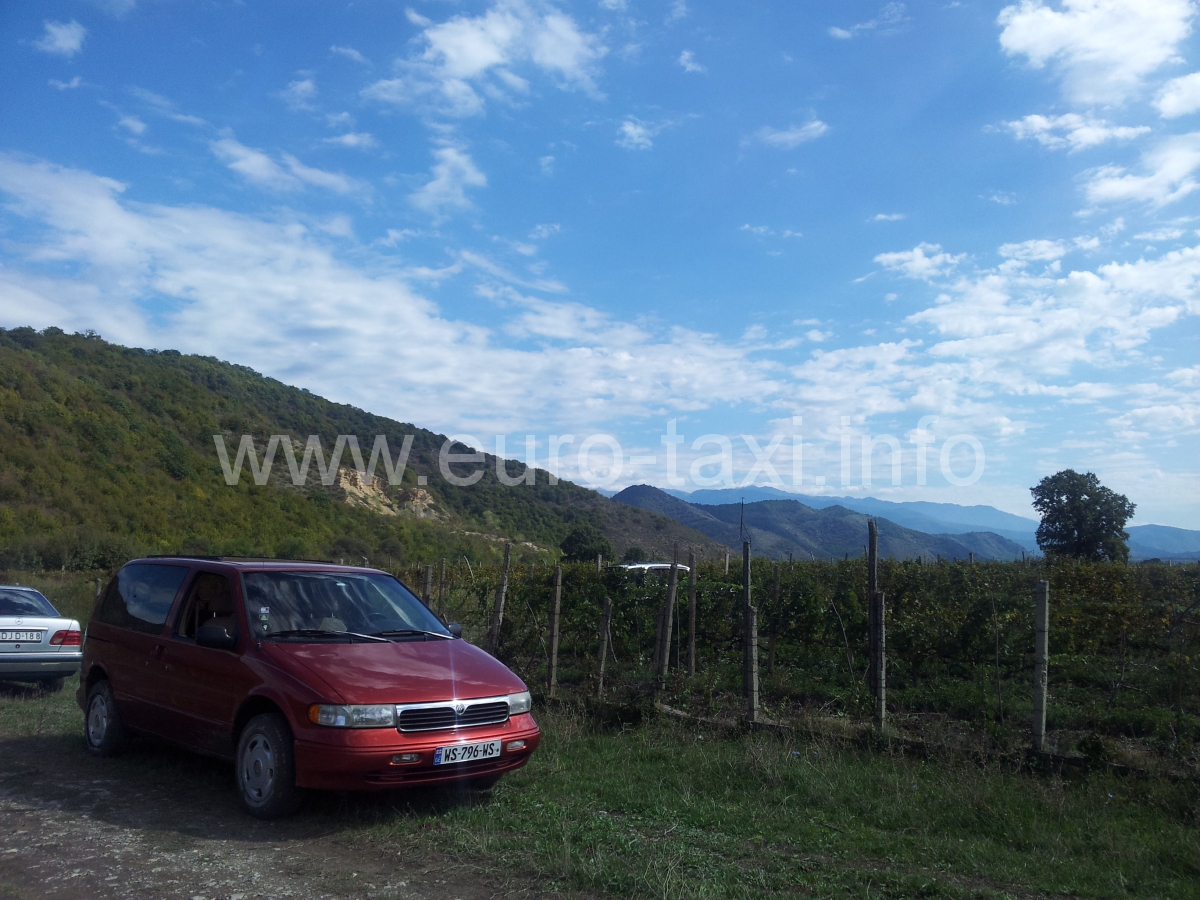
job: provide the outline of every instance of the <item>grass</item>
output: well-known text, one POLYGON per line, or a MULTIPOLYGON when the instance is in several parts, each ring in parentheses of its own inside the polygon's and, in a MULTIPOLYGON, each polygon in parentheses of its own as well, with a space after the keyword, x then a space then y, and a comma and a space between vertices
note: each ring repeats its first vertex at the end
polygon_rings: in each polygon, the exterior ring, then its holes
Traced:
MULTIPOLYGON (((566 892, 649 898, 728 898, 769 896, 994 898, 1063 895, 1082 897, 1200 897, 1200 794, 1195 783, 1094 774, 1071 782, 959 758, 926 761, 845 746, 831 739, 792 741, 761 733, 719 733, 660 719, 623 731, 598 731, 579 713, 541 710, 544 742, 528 767, 507 777, 490 795, 467 795, 445 790, 356 797, 316 796, 302 815, 320 819, 347 844, 388 854, 428 852, 468 861, 508 880, 566 892)), ((69 689, 58 695, 13 691, 0 695, 0 741, 38 735, 59 753, 82 754, 80 717, 69 689)), ((174 775, 211 789, 212 765, 190 773, 184 757, 174 775)))

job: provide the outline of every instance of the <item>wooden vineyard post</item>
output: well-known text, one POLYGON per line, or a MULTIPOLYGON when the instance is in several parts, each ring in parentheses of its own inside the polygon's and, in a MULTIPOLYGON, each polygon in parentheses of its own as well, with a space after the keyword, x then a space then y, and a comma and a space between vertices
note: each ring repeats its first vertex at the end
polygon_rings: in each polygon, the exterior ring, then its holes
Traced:
POLYGON ((557 565, 554 570, 553 581, 553 594, 550 627, 550 655, 548 677, 548 696, 554 699, 556 688, 557 678, 560 621, 561 605, 562 575, 562 565, 557 565))
POLYGON ((500 584, 496 593, 489 638, 489 652, 494 656, 498 650, 509 576, 512 543, 506 543, 500 584))
POLYGON ((749 541, 743 541, 743 568, 742 587, 744 620, 743 627, 744 668, 743 691, 747 707, 747 717, 751 724, 758 721, 759 694, 757 648, 757 612, 751 603, 751 546, 749 541))
POLYGON ((871 631, 870 661, 871 675, 870 681, 873 700, 873 721, 876 729, 883 730, 886 718, 886 649, 885 594, 877 590, 872 596, 869 611, 869 627, 871 631))
POLYGON ((605 663, 608 650, 612 612, 612 600, 606 597, 604 602, 600 627, 600 636, 596 675, 596 694, 598 700, 603 697, 605 663))
POLYGON ((102 590, 101 585, 101 578, 96 579, 95 599, 99 599, 102 590))
POLYGON ((688 629, 688 677, 694 676, 696 672, 695 665, 696 631, 696 578, 695 555, 693 550, 689 550, 688 564, 689 568, 688 597, 688 608, 689 612, 688 629))
POLYGON ((780 605, 781 591, 781 566, 778 562, 775 566, 771 616, 772 624, 768 638, 768 673, 773 675, 775 664, 775 657, 778 623, 781 617, 780 605))
POLYGON ((437 603, 439 616, 445 616, 445 599, 446 577, 446 570, 447 562, 446 558, 442 558, 438 584, 437 603))
POLYGON ((422 601, 427 607, 431 605, 432 595, 433 565, 424 565, 424 572, 422 594, 422 601))
POLYGON ((598 573, 602 572, 603 566, 603 558, 602 554, 597 554, 597 571, 598 573))
POLYGON ((1046 714, 1048 675, 1049 582, 1045 580, 1040 580, 1036 583, 1035 594, 1035 655, 1032 742, 1034 751, 1044 752, 1045 748, 1046 714))
POLYGON ((669 668, 674 611, 677 589, 678 577, 677 547, 674 559, 670 571, 666 598, 660 618, 659 641, 655 687, 656 696, 665 690, 667 673, 669 668))
POLYGON ((868 545, 868 615, 870 676, 869 681, 873 703, 873 721, 876 729, 883 730, 886 718, 886 608, 884 595, 878 588, 878 531, 876 521, 872 519, 868 521, 869 540, 868 545))
POLYGON ((729 555, 728 551, 725 555, 724 574, 727 576, 729 573, 730 553, 729 555))

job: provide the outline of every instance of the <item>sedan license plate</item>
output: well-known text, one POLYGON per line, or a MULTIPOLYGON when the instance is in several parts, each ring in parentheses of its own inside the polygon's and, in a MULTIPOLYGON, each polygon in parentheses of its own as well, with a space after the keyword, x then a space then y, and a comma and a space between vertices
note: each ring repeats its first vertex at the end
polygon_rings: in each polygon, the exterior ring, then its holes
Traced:
POLYGON ((499 757, 501 750, 501 740, 471 744, 461 744, 436 748, 432 764, 437 765, 468 762, 499 757))
POLYGON ((0 631, 0 642, 25 642, 36 643, 41 641, 41 631, 0 631))

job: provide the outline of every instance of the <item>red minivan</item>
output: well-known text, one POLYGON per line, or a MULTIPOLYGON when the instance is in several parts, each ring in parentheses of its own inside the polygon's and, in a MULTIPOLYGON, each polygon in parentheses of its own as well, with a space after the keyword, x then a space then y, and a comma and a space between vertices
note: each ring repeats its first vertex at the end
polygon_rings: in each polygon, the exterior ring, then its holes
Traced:
POLYGON ((461 628, 444 623, 396 578, 379 570, 316 563, 222 558, 155 557, 131 561, 120 570, 97 601, 85 632, 78 701, 84 712, 87 747, 98 757, 118 752, 131 732, 152 735, 198 752, 233 761, 242 802, 251 814, 267 819, 296 810, 306 789, 366 790, 457 781, 484 788, 527 762, 540 739, 526 685, 502 663, 461 638, 461 628))

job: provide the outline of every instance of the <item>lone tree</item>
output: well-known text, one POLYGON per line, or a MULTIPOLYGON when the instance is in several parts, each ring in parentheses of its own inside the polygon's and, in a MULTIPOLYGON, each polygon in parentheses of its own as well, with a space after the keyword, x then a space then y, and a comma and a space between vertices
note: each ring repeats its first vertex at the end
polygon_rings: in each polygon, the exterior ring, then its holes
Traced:
POLYGON ((1094 473, 1079 473, 1069 469, 1044 478, 1031 489, 1034 507, 1042 517, 1036 533, 1037 546, 1048 556, 1063 556, 1092 561, 1109 560, 1126 562, 1129 552, 1124 524, 1134 513, 1135 505, 1124 496, 1102 485, 1094 473))
POLYGON ((580 562, 595 561, 598 555, 602 555, 607 559, 611 559, 614 555, 613 547, 605 535, 598 529, 592 525, 581 524, 574 527, 560 545, 566 561, 571 562, 580 562))

